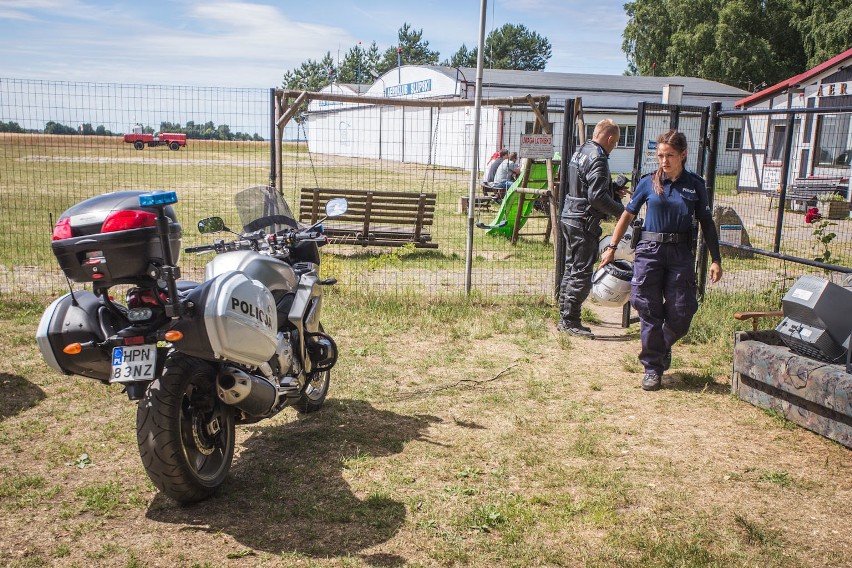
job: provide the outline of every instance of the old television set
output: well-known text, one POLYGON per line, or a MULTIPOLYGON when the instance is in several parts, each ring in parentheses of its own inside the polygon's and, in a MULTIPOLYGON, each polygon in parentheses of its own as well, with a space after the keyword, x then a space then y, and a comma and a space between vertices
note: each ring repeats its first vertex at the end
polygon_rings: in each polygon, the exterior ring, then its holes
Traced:
POLYGON ((784 320, 775 328, 782 340, 792 351, 825 362, 843 364, 847 363, 850 346, 850 333, 852 333, 852 289, 835 284, 823 278, 811 275, 806 275, 799 278, 786 293, 782 301, 784 320))

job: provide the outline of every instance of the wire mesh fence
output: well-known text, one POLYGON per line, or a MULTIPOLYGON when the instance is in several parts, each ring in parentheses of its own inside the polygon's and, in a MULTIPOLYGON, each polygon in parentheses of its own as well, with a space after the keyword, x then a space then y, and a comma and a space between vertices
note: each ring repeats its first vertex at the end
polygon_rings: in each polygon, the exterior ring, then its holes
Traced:
POLYGON ((709 290, 732 292, 757 291, 776 301, 796 278, 806 273, 814 273, 836 282, 842 282, 852 263, 852 221, 850 217, 849 166, 851 109, 800 109, 789 111, 758 110, 720 113, 720 118, 728 124, 719 129, 719 137, 727 149, 736 151, 739 162, 736 174, 715 174, 715 204, 720 215, 720 239, 734 246, 723 246, 725 277, 719 285, 709 290))
MULTIPOLYGON (((369 192, 386 200, 402 199, 389 194, 425 194, 429 200, 429 212, 417 239, 400 237, 400 247, 374 246, 370 240, 374 232, 378 242, 392 233, 413 235, 415 228, 398 224, 391 214, 367 221, 363 203, 355 203, 358 212, 348 235, 333 239, 324 251, 331 262, 341 266, 336 275, 343 283, 374 289, 424 293, 465 292, 468 238, 472 236, 471 288, 480 294, 521 294, 552 295, 554 287, 554 258, 549 199, 528 195, 521 204, 520 195, 510 188, 504 201, 482 193, 479 174, 471 180, 474 113, 473 106, 449 108, 424 104, 414 108, 389 104, 319 104, 315 100, 300 120, 295 141, 283 145, 282 188, 289 201, 297 202, 307 189, 334 190, 357 201, 356 192, 369 192), (475 185, 472 222, 479 227, 471 229, 468 207, 471 183, 475 185)), ((520 107, 482 106, 479 170, 484 170, 495 150, 534 129, 535 115, 528 104, 520 107)), ((516 159, 522 180, 518 185, 547 189, 546 163, 516 159)), ((548 116, 556 137, 561 137, 563 119, 555 101, 548 116)), ((517 153, 518 146, 507 148, 517 153)))
MULTIPOLYGON (((79 201, 102 193, 132 189, 177 191, 180 200, 176 208, 184 229, 184 245, 201 243, 193 224, 203 216, 218 215, 234 218, 231 195, 249 186, 269 183, 269 143, 262 140, 269 127, 269 90, 207 88, 41 81, 0 79, 0 295, 55 291, 67 287, 50 248, 53 223, 61 213, 79 201), (138 151, 120 135, 135 128, 152 138, 159 130, 179 129, 190 136, 185 146, 173 151, 168 145, 144 146, 138 151)), ((180 263, 189 277, 200 273, 201 261, 186 254, 180 263)))
MULTIPOLYGON (((230 226, 240 226, 231 200, 239 190, 272 182, 272 90, 261 90, 56 82, 4 79, 0 81, 0 193, 0 293, 60 292, 66 284, 49 248, 53 221, 74 203, 106 192, 132 189, 177 191, 179 201, 175 208, 183 227, 183 246, 199 244, 205 239, 193 229, 196 219, 220 214, 230 226), (150 135, 163 140, 170 131, 188 134, 187 146, 150 145, 150 135), (121 135, 135 131, 149 136, 141 146, 121 135)), ((344 121, 335 112, 318 112, 319 119, 304 115, 283 131, 281 191, 296 211, 302 188, 324 187, 435 194, 434 212, 426 230, 435 248, 330 245, 324 249, 323 272, 350 286, 431 294, 464 292, 468 224, 466 197, 469 191, 473 108, 404 108, 393 105, 374 105, 353 111, 344 121), (375 136, 381 153, 373 156, 364 140, 375 136)), ((553 295, 553 242, 547 231, 546 207, 537 202, 524 218, 516 241, 478 229, 473 233, 472 286, 478 293, 553 295)), ((533 127, 534 113, 528 109, 492 108, 483 111, 484 124, 507 140, 533 127)), ((493 199, 482 199, 478 188, 474 206, 475 221, 491 224, 502 205, 493 199)), ((180 262, 185 278, 199 278, 206 258, 184 255, 180 262)), ((498 142, 489 133, 481 138, 482 163, 498 142)))
MULTIPOLYGON (((473 292, 484 295, 521 294, 553 298, 557 273, 549 201, 532 193, 521 202, 482 195, 482 173, 493 153, 501 147, 520 152, 519 162, 528 174, 526 186, 549 188, 546 162, 527 163, 519 145, 520 135, 537 131, 536 113, 528 103, 482 105, 477 172, 471 177, 475 109, 471 106, 443 107, 438 103, 412 108, 400 104, 314 102, 300 109, 282 135, 280 171, 276 171, 273 138, 277 119, 273 90, 56 82, 0 78, 0 295, 61 291, 66 284, 50 250, 52 222, 73 203, 105 192, 129 189, 177 191, 177 212, 184 227, 183 246, 207 242, 193 227, 198 218, 221 215, 229 225, 239 226, 232 196, 247 187, 276 183, 295 212, 306 188, 429 195, 431 199, 419 230, 429 239, 394 247, 367 245, 339 238, 323 249, 323 272, 350 287, 433 295, 464 293, 469 238, 472 259, 469 278, 473 292), (177 131, 188 135, 186 147, 144 146, 139 151, 121 135, 135 130, 147 135, 177 131), (472 226, 467 211, 471 183, 475 192, 472 226)), ((702 172, 714 147, 714 171, 705 173, 721 212, 719 227, 724 246, 725 278, 707 292, 783 291, 797 275, 812 270, 839 281, 852 260, 852 232, 848 190, 851 110, 806 109, 792 113, 722 112, 713 135, 705 108, 650 106, 633 127, 634 109, 586 111, 584 135, 605 115, 624 123, 621 143, 610 162, 613 173, 629 173, 632 152, 634 178, 656 168, 653 142, 659 133, 673 126, 685 132, 690 144, 688 168, 702 172), (821 219, 807 213, 818 208, 821 219)), ((549 100, 543 116, 557 152, 561 150, 566 129, 575 130, 565 101, 549 100)), ((186 277, 199 278, 206 258, 184 255, 180 263, 186 277)), ((549 177, 558 176, 558 154, 549 177)))

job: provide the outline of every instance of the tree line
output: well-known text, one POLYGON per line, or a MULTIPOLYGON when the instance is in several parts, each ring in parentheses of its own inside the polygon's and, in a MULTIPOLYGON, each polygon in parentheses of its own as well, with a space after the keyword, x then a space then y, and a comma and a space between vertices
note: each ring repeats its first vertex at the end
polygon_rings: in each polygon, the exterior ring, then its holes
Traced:
MULTIPOLYGON (((225 141, 264 141, 263 137, 256 133, 252 135, 247 133, 239 132, 231 132, 228 124, 215 125, 212 121, 201 124, 197 124, 193 121, 187 121, 185 126, 182 127, 179 123, 161 122, 159 132, 182 133, 186 134, 188 139, 220 140, 225 141)), ((154 133, 152 128, 145 126, 142 130, 147 133, 154 133)))
POLYGON ((102 124, 95 128, 89 123, 84 124, 77 128, 52 121, 48 121, 43 130, 33 129, 25 129, 16 122, 12 121, 6 122, 0 121, 0 132, 9 133, 36 133, 70 135, 82 134, 87 135, 109 136, 116 135, 108 130, 102 124))
MULTIPOLYGON (((423 38, 423 29, 415 29, 407 22, 398 29, 398 43, 381 52, 374 40, 366 49, 360 43, 350 48, 337 63, 329 51, 319 60, 308 59, 296 68, 285 72, 282 83, 284 88, 317 91, 332 83, 372 84, 374 80, 399 64, 412 65, 438 65, 440 58, 440 53, 429 48, 429 42, 423 38)), ((485 42, 484 57, 484 67, 498 69, 513 69, 539 71, 544 69, 552 54, 552 49, 548 39, 522 25, 507 24, 489 33, 485 42)), ((445 59, 439 64, 454 67, 475 67, 477 63, 477 46, 469 49, 463 44, 449 59, 445 59)))
MULTIPOLYGON (((185 133, 188 139, 198 139, 232 141, 264 141, 263 137, 256 133, 250 134, 239 132, 231 132, 229 126, 225 124, 216 126, 211 120, 201 125, 189 120, 184 127, 179 124, 168 122, 161 122, 159 132, 185 133)), ((54 121, 48 121, 43 130, 31 129, 24 129, 16 122, 12 121, 6 122, 0 121, 0 132, 7 133, 40 133, 58 135, 75 135, 116 136, 122 133, 114 133, 101 125, 94 127, 89 123, 83 124, 79 127, 68 126, 54 121)), ((149 126, 143 126, 143 133, 153 134, 155 130, 149 126)))
MULTIPOLYGON (((622 49, 627 57, 626 75, 690 76, 712 80, 753 91, 794 76, 848 49, 852 43, 852 2, 848 0, 632 0, 623 5, 629 19, 622 35, 622 49)), ((368 84, 400 63, 414 65, 438 65, 441 55, 430 48, 422 29, 416 29, 406 22, 398 29, 398 43, 381 52, 374 40, 367 49, 359 43, 348 50, 338 62, 328 51, 320 60, 308 59, 297 68, 284 72, 283 88, 316 91, 334 82, 368 84)), ((491 69, 544 70, 553 52, 549 40, 522 25, 507 24, 489 33, 485 43, 484 66, 491 69)), ((478 47, 468 48, 463 44, 456 52, 439 64, 454 67, 476 67, 478 47)), ((584 67, 595 57, 584 53, 584 67)), ((570 22, 565 31, 570 34, 570 22)))
POLYGON ((712 80, 753 91, 794 76, 852 47, 852 1, 843 0, 635 0, 625 4, 628 22, 624 31, 622 48, 628 59, 627 75, 691 76, 712 80))

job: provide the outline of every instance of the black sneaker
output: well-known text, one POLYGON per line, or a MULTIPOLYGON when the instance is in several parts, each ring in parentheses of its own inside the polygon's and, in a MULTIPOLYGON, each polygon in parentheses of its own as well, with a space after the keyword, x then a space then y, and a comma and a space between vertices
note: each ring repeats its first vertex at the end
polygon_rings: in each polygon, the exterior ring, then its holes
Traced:
POLYGON ((660 389, 661 385, 661 377, 659 374, 652 372, 646 372, 642 380, 641 385, 643 390, 650 391, 655 391, 660 389))
POLYGON ((664 357, 663 363, 663 367, 664 371, 668 371, 671 366, 672 362, 672 350, 673 349, 669 348, 666 353, 664 357))
POLYGON ((590 328, 581 325, 581 324, 573 322, 561 322, 557 325, 557 329, 569 335, 590 339, 594 339, 595 337, 590 328))

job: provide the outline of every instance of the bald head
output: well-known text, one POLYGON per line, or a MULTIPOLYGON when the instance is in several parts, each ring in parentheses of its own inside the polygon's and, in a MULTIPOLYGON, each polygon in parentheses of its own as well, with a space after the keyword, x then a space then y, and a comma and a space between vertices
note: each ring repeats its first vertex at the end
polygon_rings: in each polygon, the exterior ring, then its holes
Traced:
POLYGON ((605 149, 607 154, 611 153, 617 145, 620 137, 620 130, 617 124, 613 120, 606 118, 597 123, 593 133, 593 140, 605 149))

